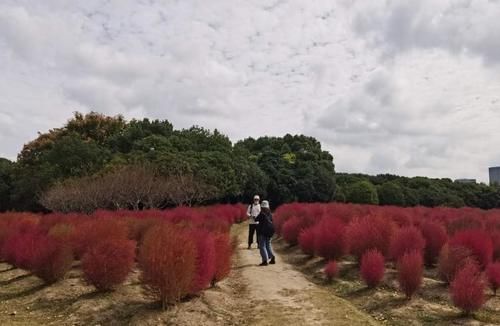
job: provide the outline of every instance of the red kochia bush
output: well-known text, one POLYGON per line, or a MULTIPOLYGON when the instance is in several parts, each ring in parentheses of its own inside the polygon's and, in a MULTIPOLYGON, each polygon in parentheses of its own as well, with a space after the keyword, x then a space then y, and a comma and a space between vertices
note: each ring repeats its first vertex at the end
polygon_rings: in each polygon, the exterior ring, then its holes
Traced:
POLYGON ((314 256, 315 246, 315 240, 317 232, 316 233, 317 227, 315 226, 302 230, 299 236, 298 241, 301 251, 310 256, 314 256))
POLYGON ((383 256, 377 249, 373 249, 364 253, 361 260, 361 264, 360 269, 361 275, 368 287, 376 287, 380 283, 383 278, 385 270, 385 261, 383 256))
POLYGON ((382 217, 374 216, 366 216, 365 218, 353 220, 346 228, 346 237, 348 244, 349 252, 360 260, 362 255, 369 249, 377 249, 385 256, 387 256, 391 237, 392 237, 394 225, 391 221, 382 217))
POLYGON ((32 270, 33 268, 34 260, 37 255, 38 243, 42 236, 39 230, 35 229, 21 233, 19 232, 14 234, 8 238, 4 246, 4 254, 8 262, 17 267, 28 270, 32 270))
POLYGON ((305 225, 303 218, 295 216, 287 220, 283 225, 282 229, 282 233, 283 237, 287 243, 294 245, 297 244, 299 235, 303 229, 305 229, 307 225, 305 225))
POLYGON ((428 221, 422 224, 421 229, 422 234, 425 240, 424 258, 426 266, 432 266, 436 261, 442 248, 447 241, 448 236, 446 230, 443 225, 435 222, 428 221))
POLYGON ((438 275, 443 282, 450 283, 454 279, 456 272, 466 264, 472 262, 476 262, 471 252, 468 248, 460 247, 451 247, 446 244, 441 250, 438 261, 438 275))
POLYGON ((416 251, 423 254, 423 250, 425 246, 425 240, 420 232, 417 228, 413 227, 405 227, 400 229, 395 233, 391 243, 390 252, 392 259, 397 260, 405 254, 412 251, 416 251))
POLYGON ((324 272, 327 279, 329 281, 337 277, 339 271, 338 270, 337 262, 334 260, 332 260, 328 262, 324 269, 324 272))
POLYGON ((495 295, 497 290, 500 286, 500 262, 495 262, 497 263, 491 263, 486 270, 486 277, 487 275, 489 285, 495 295))
POLYGON ((491 237, 493 245, 493 260, 495 261, 500 260, 500 231, 496 231, 491 233, 491 237))
POLYGON ((63 279, 67 272, 71 269, 73 261, 73 254, 70 247, 66 245, 59 240, 48 236, 40 236, 38 239, 32 266, 33 273, 47 284, 51 284, 63 279))
POLYGON ((478 265, 474 263, 468 263, 458 271, 455 278, 451 284, 450 288, 452 300, 455 306, 456 306, 468 314, 480 308, 485 303, 484 288, 484 282, 481 276, 480 270, 478 265))
POLYGON ((345 226, 341 221, 331 218, 324 218, 316 227, 315 254, 329 260, 341 258, 346 253, 345 230, 345 226))
POLYGON ((120 239, 110 239, 99 242, 89 247, 82 259, 82 268, 86 282, 95 286, 98 291, 108 291, 123 283, 132 269, 135 259, 136 242, 132 240, 120 239))
POLYGON ((486 232, 481 230, 475 229, 477 230, 470 230, 462 231, 457 233, 450 239, 449 243, 450 247, 454 247, 461 246, 470 249, 472 253, 476 258, 481 268, 485 268, 492 260, 493 256, 493 244, 490 235, 486 232))
POLYGON ((38 226, 38 219, 30 217, 23 217, 18 220, 14 220, 8 225, 8 229, 3 236, 3 244, 0 250, 0 258, 15 266, 26 269, 31 269, 31 265, 34 255, 34 250, 36 246, 36 239, 40 233, 38 226))
POLYGON ((211 281, 214 279, 216 268, 216 258, 215 241, 212 234, 205 230, 192 230, 190 234, 195 243, 197 251, 196 256, 196 272, 192 282, 191 291, 192 294, 198 293, 209 286, 211 281))
POLYGON ((162 223, 152 228, 146 233, 141 247, 139 252, 139 265, 142 271, 142 278, 145 285, 153 294, 157 295, 161 302, 164 310, 168 303, 174 303, 189 294, 196 271, 196 245, 186 232, 166 223, 162 223))
POLYGON ((228 276, 231 270, 231 266, 232 248, 231 241, 230 237, 228 233, 218 233, 214 235, 215 247, 216 266, 214 278, 211 284, 215 284, 223 279, 228 276))
POLYGON ((413 251, 403 255, 399 260, 397 264, 398 274, 398 279, 401 289, 405 294, 408 299, 411 299, 412 295, 418 290, 422 282, 423 270, 423 261, 422 254, 417 251, 413 251))
POLYGON ((72 243, 75 255, 77 258, 81 258, 90 247, 104 240, 117 239, 127 239, 129 231, 125 220, 119 220, 115 218, 104 217, 100 218, 78 223, 75 227, 75 231, 72 237, 72 243))

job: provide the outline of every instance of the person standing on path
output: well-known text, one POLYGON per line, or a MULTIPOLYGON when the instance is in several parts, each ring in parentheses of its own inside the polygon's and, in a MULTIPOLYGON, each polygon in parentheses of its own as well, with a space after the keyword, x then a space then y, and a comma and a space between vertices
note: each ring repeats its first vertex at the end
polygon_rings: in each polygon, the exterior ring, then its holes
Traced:
POLYGON ((248 249, 251 249, 251 246, 253 242, 254 234, 257 233, 256 238, 256 242, 259 247, 259 235, 257 231, 257 223, 255 219, 260 213, 261 212, 260 197, 256 194, 253 199, 253 203, 250 204, 247 210, 247 216, 249 220, 249 224, 248 245, 248 249))
POLYGON ((271 246, 271 239, 275 231, 272 219, 272 216, 269 203, 267 200, 263 200, 261 206, 261 210, 260 214, 256 217, 257 227, 258 238, 260 251, 262 262, 259 266, 266 266, 269 264, 275 264, 275 256, 271 246))

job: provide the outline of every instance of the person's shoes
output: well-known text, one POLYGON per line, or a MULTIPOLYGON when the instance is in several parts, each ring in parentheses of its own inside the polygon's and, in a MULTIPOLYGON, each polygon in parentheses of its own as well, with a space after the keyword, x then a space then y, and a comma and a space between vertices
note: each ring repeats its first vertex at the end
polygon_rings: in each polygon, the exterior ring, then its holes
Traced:
POLYGON ((275 264, 275 257, 274 256, 270 259, 269 264, 275 264))
POLYGON ((247 249, 251 249, 251 244, 250 246, 249 244, 247 249))
POLYGON ((259 266, 267 266, 268 264, 266 260, 264 263, 263 261, 260 265, 259 263, 259 266))

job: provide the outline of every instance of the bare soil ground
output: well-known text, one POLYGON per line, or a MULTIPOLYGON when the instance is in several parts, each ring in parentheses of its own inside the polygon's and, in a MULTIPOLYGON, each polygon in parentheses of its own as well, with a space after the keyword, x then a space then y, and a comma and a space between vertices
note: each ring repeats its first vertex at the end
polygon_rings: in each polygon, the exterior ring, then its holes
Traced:
POLYGON ((382 286, 375 289, 368 289, 361 281, 356 263, 352 260, 339 261, 340 277, 329 284, 323 276, 322 269, 326 263, 322 258, 311 258, 303 254, 297 246, 291 247, 282 240, 274 241, 276 249, 286 260, 312 282, 327 289, 330 293, 345 299, 383 324, 394 325, 500 325, 500 295, 494 296, 491 291, 487 291, 488 300, 482 309, 469 317, 464 317, 458 309, 454 307, 449 296, 448 288, 437 278, 437 273, 435 269, 425 270, 423 286, 411 301, 406 300, 403 294, 398 289, 397 274, 394 268, 387 270, 382 286))
POLYGON ((330 289, 312 282, 277 255, 277 264, 259 268, 260 258, 257 249, 247 250, 245 242, 246 234, 246 224, 234 226, 232 232, 239 237, 240 243, 233 264, 233 270, 230 276, 215 287, 207 290, 201 295, 187 300, 162 311, 159 305, 144 292, 139 282, 139 272, 135 269, 125 284, 112 293, 97 293, 92 286, 85 285, 77 263, 64 281, 45 287, 40 280, 26 271, 11 268, 8 264, 0 264, 0 325, 376 325, 374 319, 360 311, 347 301, 334 295, 330 289))

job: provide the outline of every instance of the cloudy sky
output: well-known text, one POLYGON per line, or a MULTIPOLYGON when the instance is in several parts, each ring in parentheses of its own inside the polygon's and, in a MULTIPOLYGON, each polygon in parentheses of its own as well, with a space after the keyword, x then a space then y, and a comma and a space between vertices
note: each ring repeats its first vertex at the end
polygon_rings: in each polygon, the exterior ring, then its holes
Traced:
POLYGON ((250 136, 295 134, 301 133, 317 137, 334 156, 337 171, 474 178, 487 182, 487 166, 500 164, 500 0, 380 0, 376 1, 328 0, 176 0, 95 0, 77 1, 55 0, 0 0, 0 156, 14 159, 24 143, 36 137, 37 132, 60 126, 76 111, 97 111, 112 115, 169 119, 178 129, 195 124, 220 130, 236 140, 250 136))

